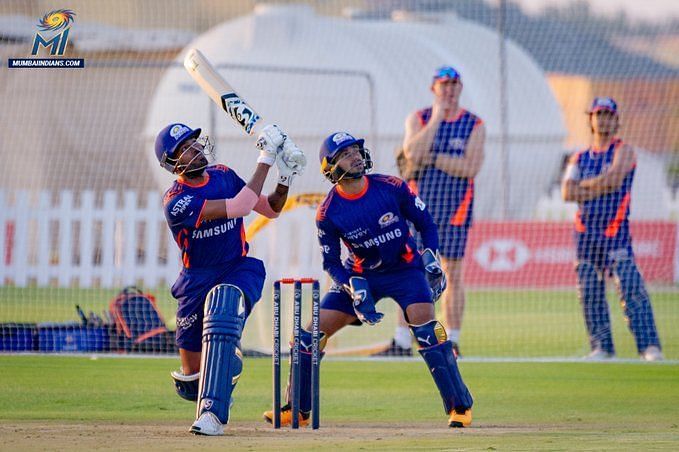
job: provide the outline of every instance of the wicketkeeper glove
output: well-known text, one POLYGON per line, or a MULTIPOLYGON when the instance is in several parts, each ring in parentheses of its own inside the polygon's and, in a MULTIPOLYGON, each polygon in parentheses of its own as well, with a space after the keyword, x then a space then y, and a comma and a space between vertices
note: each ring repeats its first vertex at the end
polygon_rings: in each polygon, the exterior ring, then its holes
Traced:
POLYGON ((272 166, 276 160, 276 157, 280 147, 282 146, 286 138, 286 134, 276 125, 267 125, 262 130, 258 136, 256 146, 261 151, 256 163, 263 163, 267 165, 272 166))
POLYGON ((445 274, 441 266, 438 252, 434 253, 429 247, 422 252, 422 257, 425 269, 425 274, 433 294, 433 301, 436 302, 445 290, 447 286, 447 282, 445 274))
POLYGON ((370 292, 367 280, 362 277, 351 277, 349 281, 349 286, 345 286, 345 288, 349 293, 353 301, 353 306, 356 316, 363 324, 374 325, 380 322, 383 318, 383 314, 376 311, 375 306, 375 302, 370 292))

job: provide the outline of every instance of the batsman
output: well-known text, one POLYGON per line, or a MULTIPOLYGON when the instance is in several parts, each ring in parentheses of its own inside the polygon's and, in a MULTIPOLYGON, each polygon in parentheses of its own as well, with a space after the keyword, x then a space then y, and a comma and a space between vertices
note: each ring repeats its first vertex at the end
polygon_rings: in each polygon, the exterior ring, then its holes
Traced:
POLYGON ((246 319, 260 298, 265 278, 263 261, 248 256, 248 244, 245 239, 243 220, 252 210, 269 218, 277 217, 285 204, 291 179, 304 170, 307 161, 300 149, 275 125, 265 126, 257 139, 257 147, 260 151, 255 171, 247 185, 231 168, 220 164, 208 166, 208 157, 212 156, 213 147, 206 136, 201 137, 201 129, 193 129, 181 123, 172 123, 158 134, 155 144, 155 152, 161 166, 178 177, 165 194, 163 201, 166 221, 181 252, 182 269, 170 292, 178 302, 176 339, 181 361, 181 371, 171 373, 179 397, 197 402, 196 418, 189 432, 202 435, 222 435, 228 420, 233 391, 243 367, 240 340, 246 319), (277 164, 279 178, 275 191, 267 196, 260 194, 270 167, 277 164))
MULTIPOLYGON (((384 315, 376 310, 376 303, 383 298, 393 298, 400 306, 441 396, 450 427, 468 427, 472 420, 472 397, 461 377, 451 343, 447 338, 444 327, 434 318, 434 301, 439 298, 446 285, 445 277, 439 261, 437 228, 422 201, 412 193, 403 180, 387 175, 366 175, 373 166, 369 151, 364 146, 364 141, 344 132, 337 132, 326 138, 320 149, 321 172, 334 186, 318 209, 316 219, 324 269, 331 277, 334 283, 322 300, 320 313, 321 347, 325 345, 327 339, 347 325, 376 325, 384 315), (409 231, 407 220, 421 233, 425 249, 421 256, 409 231), (345 262, 341 262, 341 242, 348 248, 349 256, 345 262)), ((308 425, 311 407, 311 351, 312 337, 308 326, 301 334, 300 418, 299 425, 308 425)), ((288 390, 288 404, 281 409, 281 425, 291 425, 292 417, 288 390)), ((268 411, 263 414, 266 421, 273 422, 273 411, 268 411)))

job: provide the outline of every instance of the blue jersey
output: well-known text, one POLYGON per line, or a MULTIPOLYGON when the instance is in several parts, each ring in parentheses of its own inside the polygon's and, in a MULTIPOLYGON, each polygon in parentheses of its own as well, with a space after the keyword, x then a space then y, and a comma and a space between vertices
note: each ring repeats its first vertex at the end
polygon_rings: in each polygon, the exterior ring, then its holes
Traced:
POLYGON ((338 185, 333 188, 317 210, 317 223, 319 240, 323 257, 323 266, 337 284, 348 284, 350 275, 375 273, 408 268, 422 268, 422 260, 416 249, 416 243, 409 231, 407 221, 411 221, 423 238, 424 246, 433 250, 438 250, 438 237, 435 225, 423 202, 409 189, 404 181, 395 176, 375 175, 365 176, 365 188, 361 193, 350 195, 342 192, 338 185), (344 243, 350 254, 346 261, 342 265, 340 241, 344 243))
MULTIPOLYGON (((474 178, 455 177, 430 165, 419 171, 417 179, 418 194, 427 205, 436 223, 441 226, 445 224, 470 227, 472 222, 472 218, 474 194, 474 178)), ((480 118, 468 111, 461 109, 457 117, 451 121, 443 121, 436 132, 431 150, 434 155, 442 154, 454 157, 463 157, 466 152, 468 142, 475 127, 483 123, 480 118)), ((422 125, 426 125, 430 119, 432 111, 431 107, 417 112, 422 125)))
MULTIPOLYGON (((636 163, 625 177, 620 187, 613 192, 605 194, 591 200, 579 203, 579 209, 576 215, 576 232, 600 235, 611 238, 616 237, 619 233, 628 234, 631 190, 636 167, 636 163)), ((576 180, 583 180, 599 176, 606 172, 612 164, 617 150, 623 146, 623 142, 619 139, 614 139, 606 149, 598 151, 591 148, 588 148, 574 154, 569 163, 572 167, 570 171, 570 177, 576 180)))
POLYGON ((206 268, 231 263, 246 255, 248 250, 242 218, 223 218, 206 221, 202 221, 201 214, 204 205, 207 200, 234 198, 246 184, 234 171, 223 165, 217 165, 206 168, 207 181, 200 185, 194 186, 178 180, 172 186, 165 194, 163 202, 165 216, 174 238, 181 251, 184 268, 206 268))

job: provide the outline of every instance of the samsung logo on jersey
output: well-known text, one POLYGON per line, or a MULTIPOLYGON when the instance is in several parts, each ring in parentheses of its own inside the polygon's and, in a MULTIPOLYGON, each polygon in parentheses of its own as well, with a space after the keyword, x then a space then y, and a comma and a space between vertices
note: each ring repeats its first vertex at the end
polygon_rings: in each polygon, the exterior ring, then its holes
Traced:
POLYGON ((237 219, 230 219, 224 224, 208 228, 203 230, 201 229, 194 230, 192 235, 192 239, 200 239, 207 238, 219 235, 225 233, 230 230, 234 229, 236 225, 237 219))
POLYGON ((402 237, 402 232, 399 228, 394 230, 377 236, 369 239, 361 243, 352 243, 352 246, 356 248, 369 248, 374 246, 378 246, 394 239, 402 237))
POLYGON ((190 203, 194 196, 190 195, 186 195, 180 199, 176 202, 172 208, 171 213, 174 216, 178 215, 179 213, 183 213, 186 208, 190 203))

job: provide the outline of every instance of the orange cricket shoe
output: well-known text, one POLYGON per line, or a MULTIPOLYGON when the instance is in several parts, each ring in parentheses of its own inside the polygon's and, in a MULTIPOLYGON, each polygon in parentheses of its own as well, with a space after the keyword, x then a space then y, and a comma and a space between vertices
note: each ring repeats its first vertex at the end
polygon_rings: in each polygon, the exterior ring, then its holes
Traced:
POLYGON ((465 409, 463 408, 458 410, 454 409, 450 412, 449 423, 449 427, 454 428, 458 428, 469 427, 472 422, 472 408, 465 409))
MULTIPOLYGON (((291 406, 287 404, 281 408, 281 427, 286 427, 291 425, 292 421, 292 413, 291 406)), ((309 423, 310 413, 305 413, 300 411, 299 416, 299 427, 306 427, 309 423)), ((263 417, 268 423, 273 424, 273 410, 269 410, 263 413, 263 417)))

